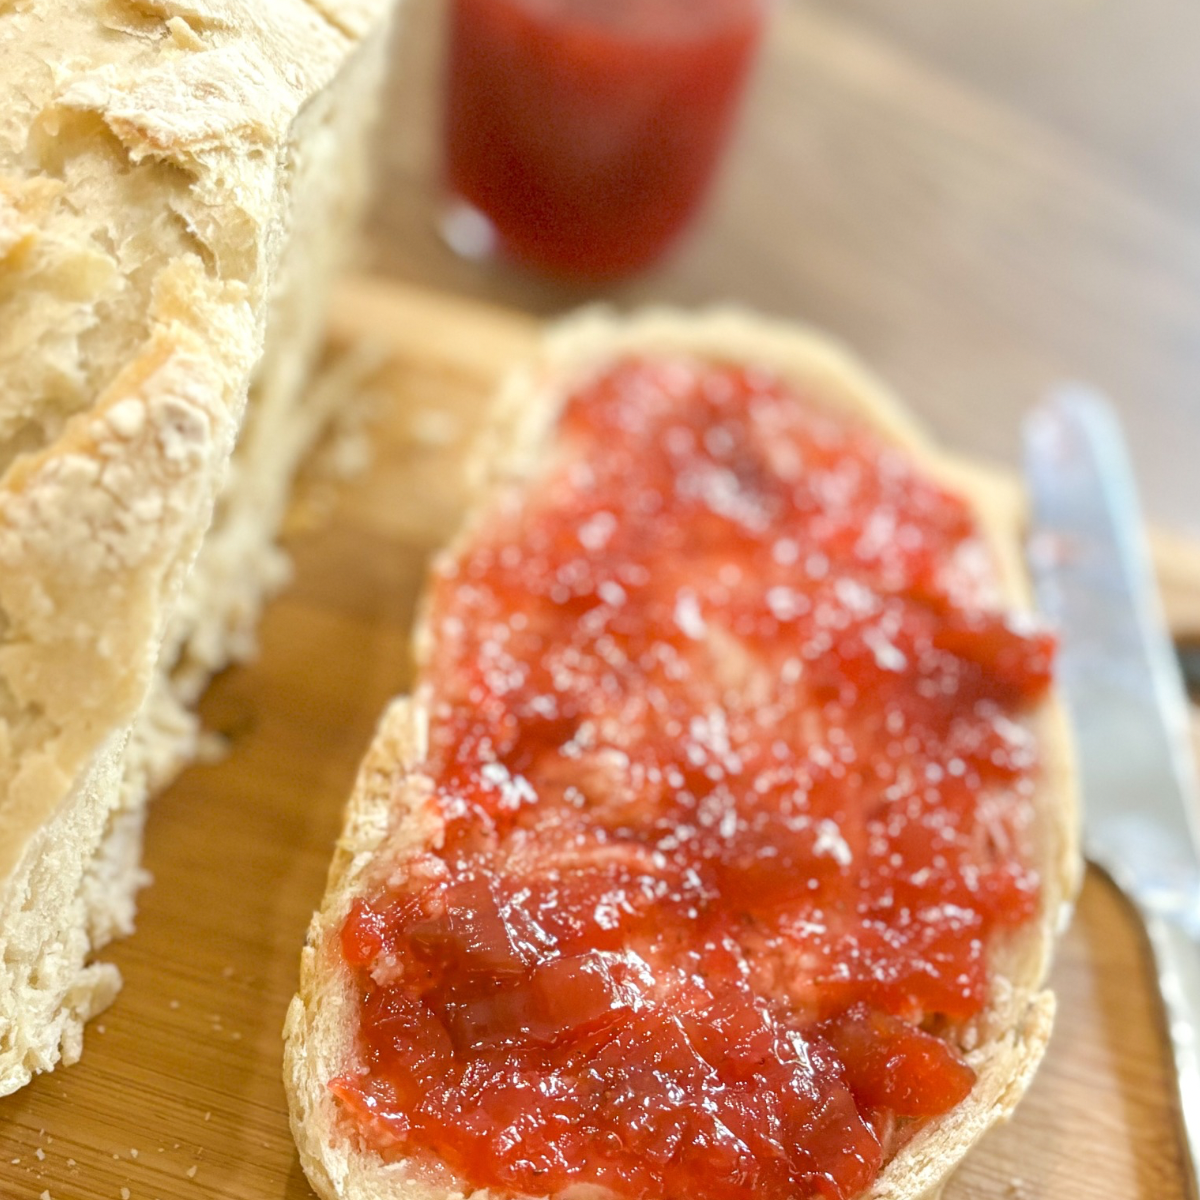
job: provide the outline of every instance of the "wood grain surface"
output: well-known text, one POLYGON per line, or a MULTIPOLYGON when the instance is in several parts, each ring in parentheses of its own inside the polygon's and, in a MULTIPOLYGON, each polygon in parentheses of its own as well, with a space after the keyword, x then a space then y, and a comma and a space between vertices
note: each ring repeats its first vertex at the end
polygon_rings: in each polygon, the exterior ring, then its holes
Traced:
MULTIPOLYGON (((345 797, 382 705, 410 679, 408 633, 427 555, 451 531, 458 517, 460 451, 497 376, 529 347, 537 326, 530 319, 417 291, 355 287, 336 306, 346 344, 330 353, 333 386, 361 386, 376 399, 375 455, 372 467, 328 508, 328 484, 311 483, 292 525, 295 583, 268 609, 258 662, 222 675, 203 702, 205 719, 228 743, 221 762, 192 768, 152 806, 145 859, 156 880, 142 895, 137 934, 109 951, 127 981, 114 1007, 89 1027, 83 1061, 45 1076, 0 1103, 0 1198, 12 1200, 298 1200, 310 1196, 288 1132, 280 1075, 282 1019, 294 987, 304 928, 320 896, 345 797), (378 345, 365 353, 356 340, 364 333, 378 345)), ((1053 974, 1061 1009, 1048 1058, 1012 1124, 991 1134, 951 1183, 946 1200, 1178 1200, 1184 1193, 1157 1003, 1144 962, 1140 933, 1122 901, 1100 877, 1089 876, 1053 974)))

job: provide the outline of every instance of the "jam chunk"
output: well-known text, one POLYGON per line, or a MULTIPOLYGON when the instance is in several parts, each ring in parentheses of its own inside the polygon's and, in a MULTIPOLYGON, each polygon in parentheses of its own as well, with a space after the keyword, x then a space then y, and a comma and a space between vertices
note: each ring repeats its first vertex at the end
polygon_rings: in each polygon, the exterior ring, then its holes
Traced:
POLYGON ((1049 686, 1052 639, 997 609, 995 570, 966 504, 925 477, 905 453, 764 372, 668 358, 614 364, 569 397, 545 474, 493 510, 435 577, 429 614, 433 650, 419 681, 431 708, 428 778, 443 840, 379 871, 380 887, 356 902, 342 927, 341 952, 359 991, 358 1061, 330 1085, 362 1139, 384 1156, 436 1155, 473 1186, 540 1196, 591 1183, 621 1196, 726 1200, 856 1196, 921 1124, 961 1104, 975 1081, 954 1036, 987 1003, 989 951, 1037 912, 1039 883, 1028 853, 1039 751, 1024 717, 1049 686))

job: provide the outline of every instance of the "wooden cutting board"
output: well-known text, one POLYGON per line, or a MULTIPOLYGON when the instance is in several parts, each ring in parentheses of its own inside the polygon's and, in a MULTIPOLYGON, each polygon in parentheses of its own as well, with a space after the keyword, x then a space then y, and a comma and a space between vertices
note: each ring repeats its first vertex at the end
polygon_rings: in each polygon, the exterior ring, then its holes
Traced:
MULTIPOLYGON (((0 1198, 21 1200, 298 1200, 311 1194, 293 1153, 280 1077, 280 1026, 295 985, 298 952, 311 911, 319 899, 345 796, 382 704, 410 680, 408 633, 426 559, 457 522, 459 451, 498 375, 526 351, 537 331, 532 319, 395 286, 357 283, 343 293, 323 387, 333 402, 365 388, 375 399, 374 462, 359 480, 335 489, 318 473, 307 481, 288 539, 296 566, 294 583, 265 614, 259 660, 218 678, 203 704, 205 720, 228 741, 222 760, 190 769, 152 808, 145 859, 156 881, 142 893, 137 934, 107 952, 121 966, 126 986, 113 1007, 89 1027, 83 1061, 45 1076, 0 1103, 0 1198)), ((1119 897, 1095 874, 1089 876, 1053 973, 1061 1010, 1048 1059, 1013 1122, 988 1137, 947 1189, 947 1200, 1099 1200, 1134 1197, 1174 1200, 1185 1195, 1159 1016, 1137 926, 1119 897)), ((1164 540, 1158 556, 1176 623, 1200 630, 1200 551, 1164 540)))

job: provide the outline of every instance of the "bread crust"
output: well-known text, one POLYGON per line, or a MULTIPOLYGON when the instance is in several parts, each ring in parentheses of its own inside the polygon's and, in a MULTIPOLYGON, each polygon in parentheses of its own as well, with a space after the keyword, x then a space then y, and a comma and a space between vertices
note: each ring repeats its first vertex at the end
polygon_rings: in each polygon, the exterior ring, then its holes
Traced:
POLYGON ((286 574, 273 542, 296 463, 318 431, 300 400, 302 382, 318 346, 323 300, 363 192, 366 129, 381 72, 389 0, 20 0, 0 5, 0 1095, 80 1051, 83 1021, 109 1003, 120 983, 115 967, 90 962, 95 949, 131 927, 144 802, 196 750, 197 726, 189 708, 209 674, 249 648, 262 595, 286 574))
MULTIPOLYGON (((518 483, 533 473, 564 398, 596 367, 624 354, 680 353, 707 360, 766 366, 806 393, 866 420, 909 453, 928 475, 967 499, 997 560, 1004 603, 1027 609, 1030 594, 1021 556, 1022 499, 1004 479, 936 451, 887 389, 841 349, 815 332, 730 310, 696 315, 655 310, 627 320, 594 311, 565 321, 547 336, 535 360, 509 378, 501 391, 472 463, 478 513, 494 490, 518 483)), ((304 1171, 323 1200, 454 1200, 467 1193, 483 1200, 488 1190, 471 1192, 441 1164, 408 1160, 390 1163, 358 1147, 339 1119, 337 1103, 325 1084, 355 1059, 356 1003, 353 984, 337 949, 337 934, 352 902, 370 888, 373 862, 437 836, 437 821, 421 803, 431 784, 416 771, 426 749, 427 716, 419 697, 397 699, 385 712, 351 794, 321 907, 314 916, 301 957, 300 985, 285 1022, 284 1078, 293 1129, 304 1171)), ((993 1124, 1008 1117, 1026 1088, 1045 1050, 1054 1012, 1054 998, 1044 985, 1055 935, 1068 919, 1081 874, 1075 773, 1066 721, 1057 697, 1052 695, 1031 718, 1042 749, 1042 770, 1035 799, 1034 846, 1042 884, 1039 914, 994 953, 992 993, 986 1011, 968 1029, 966 1058, 978 1075, 971 1095, 951 1113, 927 1125, 890 1160, 865 1196, 870 1200, 933 1200, 966 1152, 993 1124)), ((418 660, 424 661, 428 635, 422 621, 415 636, 418 660)), ((470 538, 470 517, 458 538, 470 538)))

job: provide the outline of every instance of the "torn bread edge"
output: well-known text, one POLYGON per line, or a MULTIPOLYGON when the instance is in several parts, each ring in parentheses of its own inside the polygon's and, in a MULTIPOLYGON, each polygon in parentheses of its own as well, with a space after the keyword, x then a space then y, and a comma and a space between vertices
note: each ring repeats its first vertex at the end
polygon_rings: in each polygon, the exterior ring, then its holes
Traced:
POLYGON ((6 87, 15 89, 5 136, 29 118, 26 147, 0 142, 0 416, 18 431, 0 445, 0 1096, 82 1053, 84 1023, 111 1002, 121 985, 117 968, 94 957, 106 943, 132 929, 146 800, 197 753, 199 729, 192 707, 214 671, 253 652, 255 624, 265 597, 287 579, 287 560, 275 544, 295 470, 329 418, 328 403, 312 401, 303 384, 318 351, 331 277, 344 261, 365 193, 370 128, 384 71, 391 0, 269 0, 241 10, 210 1, 184 5, 0 7, 6 87), (63 414, 51 403, 11 416, 23 383, 52 350, 51 378, 84 380, 63 414), (137 238, 136 269, 152 277, 142 309, 130 309, 134 279, 121 275, 115 255, 137 238), (84 348, 116 368, 90 392, 84 348), (118 201, 135 190, 143 226, 118 201), (49 72, 58 48, 70 51, 70 69, 49 72))

